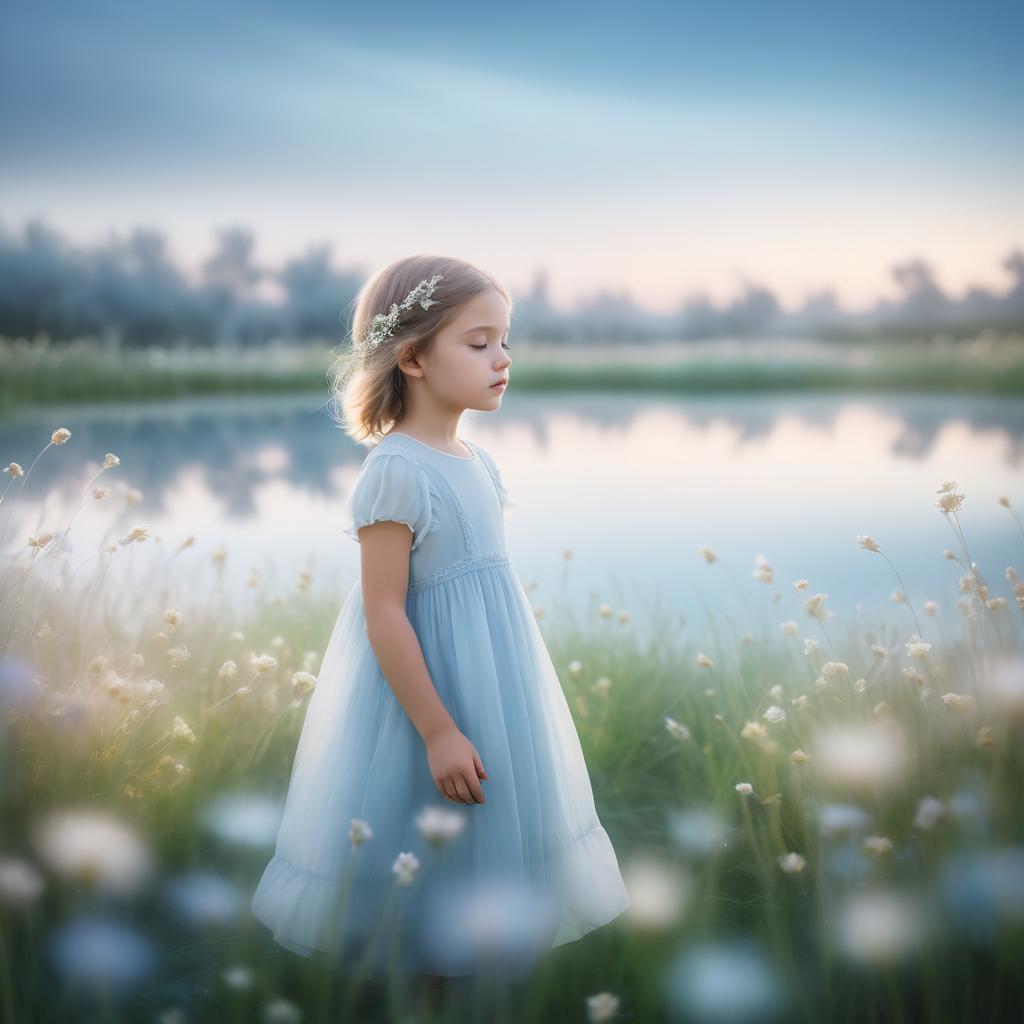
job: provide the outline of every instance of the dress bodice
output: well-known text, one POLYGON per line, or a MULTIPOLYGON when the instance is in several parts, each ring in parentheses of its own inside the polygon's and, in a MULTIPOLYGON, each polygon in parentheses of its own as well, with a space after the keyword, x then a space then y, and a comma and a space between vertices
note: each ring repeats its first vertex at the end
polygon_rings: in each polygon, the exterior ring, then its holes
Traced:
POLYGON ((359 541, 359 528, 384 519, 405 523, 414 534, 410 555, 409 591, 415 592, 459 572, 508 560, 504 512, 513 505, 503 484, 500 473, 490 454, 477 443, 463 442, 473 455, 461 456, 447 453, 400 432, 386 435, 365 458, 351 498, 345 532, 359 541))

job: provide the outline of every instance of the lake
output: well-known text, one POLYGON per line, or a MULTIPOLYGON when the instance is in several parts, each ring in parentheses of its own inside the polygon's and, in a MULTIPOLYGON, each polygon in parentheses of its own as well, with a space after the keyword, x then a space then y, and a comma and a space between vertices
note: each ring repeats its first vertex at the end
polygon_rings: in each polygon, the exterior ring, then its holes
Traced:
MULTIPOLYGON (((880 614, 914 632, 910 614, 889 602, 899 583, 883 557, 858 548, 856 534, 870 534, 894 562, 921 617, 924 600, 935 600, 954 630, 961 619, 955 606, 962 567, 942 557, 944 548, 963 554, 955 531, 935 506, 936 489, 953 479, 967 495, 960 517, 970 553, 995 595, 1012 597, 1003 575, 1008 564, 1024 567, 1024 537, 999 495, 1024 508, 1021 471, 1024 404, 1015 399, 957 394, 789 394, 668 397, 625 393, 517 393, 512 389, 498 413, 466 413, 460 433, 494 455, 516 507, 508 513, 506 527, 514 568, 546 615, 563 598, 581 613, 603 602, 630 612, 634 627, 644 630, 654 610, 682 615, 698 630, 707 610, 719 621, 730 612, 739 632, 797 618, 805 635, 815 634, 790 583, 804 577, 839 617, 880 614), (771 585, 753 578, 758 553, 775 569, 771 585), (720 559, 709 565, 697 552, 709 545, 720 559)), ((254 567, 270 592, 292 592, 300 569, 311 569, 314 588, 340 601, 359 573, 358 544, 342 532, 347 500, 367 451, 343 435, 327 414, 322 393, 284 395, 218 396, 176 401, 41 407, 3 422, 0 460, 28 467, 55 428, 66 425, 74 436, 39 460, 20 496, 9 494, 0 513, 0 535, 7 554, 41 529, 63 529, 89 477, 87 463, 113 451, 122 465, 101 475, 102 486, 138 488, 143 499, 131 508, 116 494, 79 512, 70 533, 74 566, 139 523, 162 538, 161 544, 132 545, 126 565, 144 575, 160 550, 165 557, 190 534, 196 541, 159 578, 180 581, 171 603, 182 608, 215 585, 211 554, 222 545, 228 554, 222 569, 226 592, 252 598, 246 584, 254 567)))

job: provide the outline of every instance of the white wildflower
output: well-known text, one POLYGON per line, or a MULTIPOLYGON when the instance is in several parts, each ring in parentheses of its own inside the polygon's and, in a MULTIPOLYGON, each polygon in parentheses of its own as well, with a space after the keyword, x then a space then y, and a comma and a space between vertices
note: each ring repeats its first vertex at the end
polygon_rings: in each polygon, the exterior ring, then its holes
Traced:
POLYGON ((664 720, 666 729, 670 734, 681 740, 685 741, 691 738, 690 733, 686 726, 680 723, 669 716, 665 716, 664 720))
POLYGON ((465 825, 465 814, 452 809, 430 805, 422 810, 415 820, 416 826, 427 841, 433 847, 439 847, 451 841, 462 831, 465 825))
POLYGON ((588 1020, 592 1024, 599 1024, 613 1019, 619 1011, 620 1000, 612 993, 605 991, 586 997, 588 1020))
POLYGON ((848 664, 836 661, 828 661, 822 664, 821 670, 822 674, 827 680, 847 678, 849 673, 848 664))
POLYGON ((931 830, 945 813, 946 809, 941 801, 931 796, 926 796, 919 802, 914 819, 915 827, 922 830, 931 830))
POLYGON ((924 641, 918 636, 914 634, 909 641, 905 644, 908 656, 917 659, 924 659, 931 649, 932 645, 924 641))
POLYGON ((0 860, 0 903, 5 903, 10 906, 24 906, 36 900, 45 889, 45 881, 39 871, 29 862, 19 858, 3 857, 0 860))
POLYGON ((778 862, 783 871, 789 874, 797 874, 803 871, 806 865, 806 859, 796 852, 789 852, 778 857, 778 862))
POLYGON ((299 670, 292 674, 291 680, 294 694, 296 698, 300 698, 310 691, 315 687, 317 680, 315 676, 308 672, 299 670))
POLYGON ((397 877, 399 884, 406 885, 411 884, 420 865, 418 858, 411 852, 402 852, 397 856, 392 869, 397 877))
POLYGON ((349 839, 353 846, 359 846, 366 842, 372 837, 373 833, 371 827, 365 820, 356 818, 351 818, 348 833, 349 839))
POLYGON ((828 598, 828 594, 822 593, 817 593, 803 602, 808 615, 813 618, 824 621, 831 617, 833 613, 825 609, 823 603, 828 598))

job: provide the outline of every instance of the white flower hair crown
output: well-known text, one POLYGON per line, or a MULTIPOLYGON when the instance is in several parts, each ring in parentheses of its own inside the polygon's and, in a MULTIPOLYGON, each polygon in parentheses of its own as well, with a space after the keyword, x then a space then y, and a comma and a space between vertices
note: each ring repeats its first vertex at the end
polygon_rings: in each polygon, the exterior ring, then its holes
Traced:
POLYGON ((425 310, 437 302, 430 298, 437 283, 443 279, 443 275, 437 273, 430 280, 424 279, 416 287, 411 290, 401 304, 393 303, 387 314, 379 313, 374 315, 359 347, 366 350, 373 349, 393 334, 398 326, 402 311, 410 308, 418 303, 425 310))

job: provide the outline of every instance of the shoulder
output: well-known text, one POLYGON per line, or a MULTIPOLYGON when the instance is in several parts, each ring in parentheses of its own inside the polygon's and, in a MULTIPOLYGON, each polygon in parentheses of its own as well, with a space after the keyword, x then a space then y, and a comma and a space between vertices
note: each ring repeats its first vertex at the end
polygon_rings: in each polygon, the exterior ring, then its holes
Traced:
POLYGON ((360 470, 360 482, 368 480, 390 480, 394 481, 419 480, 426 481, 427 477, 419 460, 412 454, 394 447, 378 445, 366 455, 360 470))
POLYGON ((395 437, 385 435, 367 454, 362 465, 363 470, 375 465, 380 466, 387 465, 400 467, 405 466, 415 469, 422 465, 421 460, 408 448, 397 441, 395 437))

